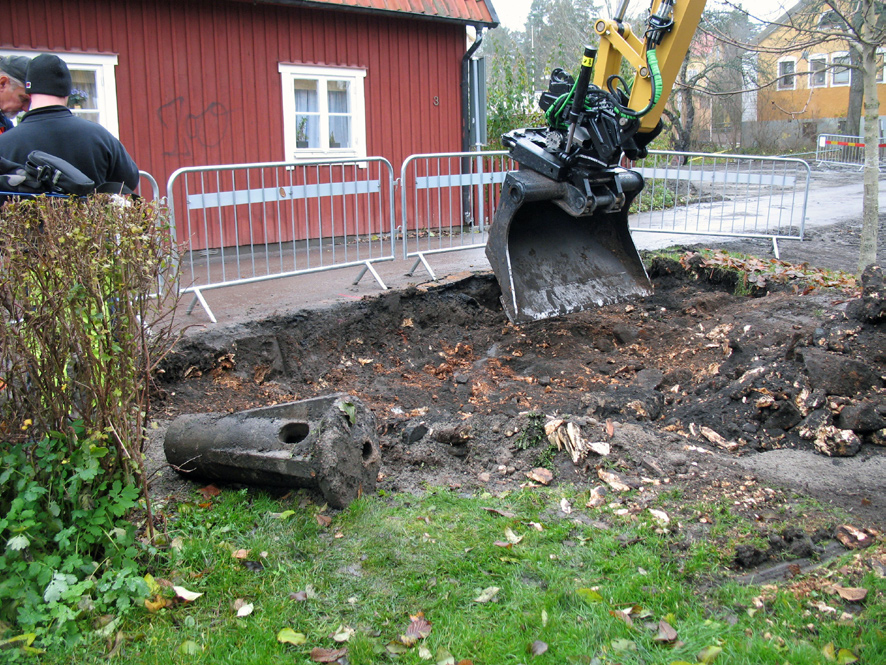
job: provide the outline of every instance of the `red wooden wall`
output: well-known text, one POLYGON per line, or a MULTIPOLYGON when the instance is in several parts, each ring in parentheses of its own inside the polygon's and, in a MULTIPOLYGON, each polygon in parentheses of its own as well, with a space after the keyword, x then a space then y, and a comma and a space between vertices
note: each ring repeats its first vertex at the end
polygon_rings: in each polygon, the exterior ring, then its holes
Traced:
POLYGON ((464 26, 452 23, 342 11, 207 0, 30 0, 18 4, 0 24, 0 48, 61 52, 116 53, 119 58, 116 74, 121 139, 141 169, 152 173, 164 194, 167 177, 179 167, 284 160, 281 80, 278 71, 279 62, 366 68, 367 155, 386 157, 397 173, 404 158, 413 153, 459 151, 461 143, 460 73, 465 46, 464 26))

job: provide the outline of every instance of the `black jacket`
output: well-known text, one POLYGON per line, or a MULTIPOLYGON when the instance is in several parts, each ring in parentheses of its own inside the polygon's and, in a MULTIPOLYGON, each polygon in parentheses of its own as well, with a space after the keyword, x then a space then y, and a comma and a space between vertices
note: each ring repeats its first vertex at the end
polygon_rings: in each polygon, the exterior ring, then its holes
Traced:
POLYGON ((94 181, 97 186, 107 182, 123 183, 132 190, 136 189, 139 182, 138 168, 118 139, 100 125, 75 116, 64 106, 51 106, 35 109, 25 114, 15 128, 0 134, 0 156, 18 164, 25 164, 28 154, 35 150, 40 150, 69 162, 94 181))

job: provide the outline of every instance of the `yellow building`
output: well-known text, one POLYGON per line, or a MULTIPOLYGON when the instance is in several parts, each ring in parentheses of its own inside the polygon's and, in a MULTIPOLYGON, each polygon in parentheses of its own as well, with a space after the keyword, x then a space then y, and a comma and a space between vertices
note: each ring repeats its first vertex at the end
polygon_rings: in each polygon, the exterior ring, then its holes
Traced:
MULTIPOLYGON (((838 39, 821 40, 822 33, 835 25, 835 15, 821 12, 821 1, 802 0, 756 38, 761 50, 781 51, 776 53, 758 53, 757 58, 758 82, 765 87, 756 94, 756 103, 749 105, 744 119, 745 139, 762 146, 771 145, 780 149, 796 149, 811 145, 818 134, 827 133, 860 136, 860 127, 847 127, 846 117, 849 105, 851 70, 845 66, 850 63, 849 42, 838 39), (797 29, 790 28, 785 25, 795 25, 797 29)), ((884 79, 884 63, 882 53, 877 64, 878 95, 882 111, 886 108, 886 83, 884 79)), ((886 117, 880 116, 880 134, 886 133, 886 117)))

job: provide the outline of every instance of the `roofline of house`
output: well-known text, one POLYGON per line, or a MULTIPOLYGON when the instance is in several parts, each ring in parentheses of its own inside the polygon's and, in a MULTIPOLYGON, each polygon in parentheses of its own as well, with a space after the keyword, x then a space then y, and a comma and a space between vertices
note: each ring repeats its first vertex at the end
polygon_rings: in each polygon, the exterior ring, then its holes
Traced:
POLYGON ((491 21, 476 19, 449 17, 397 10, 392 10, 380 8, 358 7, 315 0, 231 0, 237 2, 247 2, 251 4, 263 4, 305 7, 315 9, 333 10, 376 15, 382 14, 392 17, 421 19, 467 26, 494 28, 501 24, 497 15, 489 0, 482 0, 489 11, 491 17, 491 21))
POLYGON ((803 9, 804 6, 811 3, 811 0, 799 0, 783 14, 757 35, 753 43, 759 45, 776 31, 784 26, 794 14, 803 9))

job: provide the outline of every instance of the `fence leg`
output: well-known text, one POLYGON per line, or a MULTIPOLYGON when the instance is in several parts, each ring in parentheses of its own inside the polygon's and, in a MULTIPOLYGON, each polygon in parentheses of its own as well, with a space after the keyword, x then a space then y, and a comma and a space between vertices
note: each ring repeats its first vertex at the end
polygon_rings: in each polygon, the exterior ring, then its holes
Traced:
POLYGON ((198 301, 204 309, 212 323, 217 323, 217 320, 208 304, 199 289, 193 290, 194 297, 189 307, 187 308, 186 313, 190 315, 198 301))
POLYGON ((772 240, 773 248, 773 253, 776 259, 780 259, 780 257, 777 238, 773 236, 772 240))
POLYGON ((358 284, 367 271, 371 272, 371 273, 383 290, 387 290, 388 288, 372 265, 371 261, 367 260, 364 266, 353 283, 354 285, 358 284))
POLYGON ((405 274, 408 276, 412 276, 419 263, 423 264, 430 276, 432 281, 437 281, 436 275, 428 262, 425 257, 423 253, 418 253, 416 260, 412 267, 405 274))

